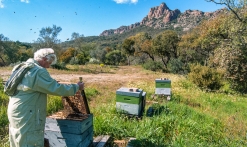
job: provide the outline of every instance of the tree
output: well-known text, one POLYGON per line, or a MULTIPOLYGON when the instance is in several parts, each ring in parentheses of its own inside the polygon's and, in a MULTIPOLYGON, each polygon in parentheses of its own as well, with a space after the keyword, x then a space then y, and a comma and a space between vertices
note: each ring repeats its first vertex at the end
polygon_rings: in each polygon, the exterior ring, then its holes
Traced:
POLYGON ((74 58, 75 50, 74 48, 68 48, 67 50, 60 55, 59 59, 60 61, 65 63, 69 63, 69 61, 70 61, 73 56, 74 58))
POLYGON ((85 64, 88 60, 89 62, 90 56, 89 58, 90 52, 90 50, 94 47, 90 47, 92 46, 85 43, 83 43, 84 37, 84 35, 82 34, 80 35, 79 33, 73 32, 71 36, 71 40, 73 41, 73 46, 75 49, 75 53, 74 57, 78 63, 79 64, 85 64))
POLYGON ((130 65, 130 56, 133 55, 134 55, 135 50, 134 45, 135 43, 133 39, 129 38, 125 39, 122 45, 122 51, 126 56, 128 60, 128 65, 130 65))
POLYGON ((81 36, 79 33, 73 32, 71 36, 71 40, 73 41, 75 45, 73 46, 78 50, 82 49, 81 48, 81 43, 82 45, 84 35, 82 34, 81 36))
POLYGON ((247 23, 247 17, 245 16, 241 16, 241 8, 245 9, 247 5, 247 0, 205 0, 208 2, 213 2, 213 3, 227 6, 227 7, 236 17, 240 22, 247 23))
POLYGON ((191 63, 199 63, 203 65, 207 65, 208 63, 209 56, 213 55, 215 49, 219 46, 222 41, 223 40, 228 38, 228 32, 227 34, 228 29, 225 29, 222 24, 225 24, 227 17, 224 15, 218 15, 218 17, 209 21, 205 21, 195 28, 190 32, 186 34, 181 37, 181 41, 179 43, 179 56, 181 57, 182 61, 186 63, 188 65, 189 61, 191 63))
POLYGON ((97 59, 99 61, 103 62, 104 64, 105 60, 105 55, 108 53, 106 51, 98 48, 94 50, 91 50, 90 54, 91 58, 97 59))
POLYGON ((153 42, 152 42, 155 53, 156 54, 161 57, 163 63, 166 68, 168 63, 171 59, 172 58, 176 58, 178 57, 178 53, 177 50, 178 46, 179 38, 176 32, 175 31, 167 30, 166 30, 153 39, 153 42))
POLYGON ((9 40, 8 39, 6 36, 5 38, 3 34, 0 34, 0 58, 2 62, 3 65, 6 65, 6 62, 4 57, 5 49, 5 42, 9 40))
POLYGON ((60 43, 60 40, 57 38, 59 33, 63 30, 62 29, 61 27, 56 27, 58 26, 54 25, 51 27, 46 27, 41 29, 40 32, 39 36, 40 36, 34 44, 35 44, 35 50, 42 48, 52 48, 57 51, 59 51, 57 50, 61 48, 57 45, 60 43))
MULTIPOLYGON (((221 24, 221 26, 227 33, 227 38, 222 40, 220 44, 214 52, 214 54, 211 60, 212 65, 218 68, 221 68, 225 70, 225 76, 229 81, 231 83, 231 87, 236 90, 242 93, 247 93, 247 85, 245 81, 246 78, 247 80, 247 65, 246 67, 247 59, 247 49, 246 51, 247 45, 247 25, 242 22, 238 21, 235 21, 236 17, 229 16, 224 23, 221 24)), ((245 9, 245 13, 247 16, 247 13, 245 9)))
POLYGON ((135 55, 138 55, 145 54, 154 61, 154 51, 152 47, 152 38, 148 33, 142 32, 140 33, 139 33, 132 37, 135 43, 134 44, 135 51, 135 55))
POLYGON ((116 50, 112 51, 106 54, 106 64, 115 65, 119 65, 119 64, 121 61, 123 57, 122 56, 120 51, 119 50, 116 50))
POLYGON ((2 66, 3 64, 4 66, 10 63, 14 63, 18 61, 18 47, 17 43, 14 42, 9 40, 9 39, 2 34, 0 34, 0 58, 2 62, 2 66))

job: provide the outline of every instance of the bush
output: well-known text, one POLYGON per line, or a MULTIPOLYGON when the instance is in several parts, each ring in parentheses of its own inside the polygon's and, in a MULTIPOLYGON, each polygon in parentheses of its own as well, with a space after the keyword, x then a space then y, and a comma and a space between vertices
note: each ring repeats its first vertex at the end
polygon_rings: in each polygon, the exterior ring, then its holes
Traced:
POLYGON ((175 74, 187 74, 188 71, 187 70, 184 63, 179 59, 171 59, 168 64, 168 71, 175 74))
POLYGON ((188 75, 189 80, 195 84, 203 90, 209 91, 214 90, 219 90, 223 85, 223 74, 225 74, 221 71, 217 71, 216 69, 211 68, 207 66, 203 66, 198 64, 194 64, 190 65, 190 72, 188 75))
POLYGON ((158 62, 150 60, 151 61, 148 61, 142 65, 144 69, 145 69, 153 71, 163 71, 164 69, 163 68, 163 64, 160 62, 158 62))
POLYGON ((52 65, 52 68, 60 70, 69 70, 66 68, 66 64, 63 62, 58 62, 54 65, 52 65))
POLYGON ((72 57, 70 61, 68 62, 72 65, 76 65, 80 62, 79 61, 76 57, 72 57))

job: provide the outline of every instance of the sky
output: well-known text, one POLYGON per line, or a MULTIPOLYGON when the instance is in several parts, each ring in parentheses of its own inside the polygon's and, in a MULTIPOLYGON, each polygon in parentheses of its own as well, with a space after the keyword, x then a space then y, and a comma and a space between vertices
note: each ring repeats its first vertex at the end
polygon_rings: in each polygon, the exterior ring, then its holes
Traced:
POLYGON ((39 38, 39 31, 43 28, 55 26, 63 28, 62 29, 57 38, 63 42, 71 38, 72 33, 75 32, 85 36, 99 36, 104 30, 115 29, 119 28, 121 26, 127 26, 141 21, 150 12, 150 8, 158 6, 164 1, 170 10, 179 9, 182 13, 187 10, 199 10, 205 12, 212 12, 225 6, 221 5, 217 5, 211 2, 207 2, 204 0, 0 0, 0 33, 11 40, 16 41, 32 43, 39 38))

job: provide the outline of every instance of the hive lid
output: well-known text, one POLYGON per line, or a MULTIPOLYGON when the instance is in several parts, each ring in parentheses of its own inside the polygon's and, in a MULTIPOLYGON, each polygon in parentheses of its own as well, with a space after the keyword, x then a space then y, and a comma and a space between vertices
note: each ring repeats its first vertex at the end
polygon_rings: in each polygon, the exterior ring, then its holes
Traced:
POLYGON ((119 88, 116 92, 117 95, 124 95, 136 97, 141 97, 143 90, 138 88, 132 88, 123 87, 119 88))
POLYGON ((162 82, 171 83, 171 80, 167 78, 162 78, 158 79, 155 79, 156 84, 157 83, 162 82))

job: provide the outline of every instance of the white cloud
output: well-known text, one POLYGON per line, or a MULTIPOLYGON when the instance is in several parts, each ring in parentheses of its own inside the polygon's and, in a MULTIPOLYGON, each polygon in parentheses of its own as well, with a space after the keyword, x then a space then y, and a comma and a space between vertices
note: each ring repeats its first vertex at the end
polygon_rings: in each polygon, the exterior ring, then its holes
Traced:
POLYGON ((21 0, 21 2, 28 3, 29 3, 29 0, 21 0))
POLYGON ((119 4, 128 3, 137 3, 139 1, 137 0, 114 0, 115 2, 119 4))
POLYGON ((137 3, 139 1, 137 0, 131 0, 131 3, 137 3))
POLYGON ((3 0, 0 0, 0 8, 4 8, 3 0))

